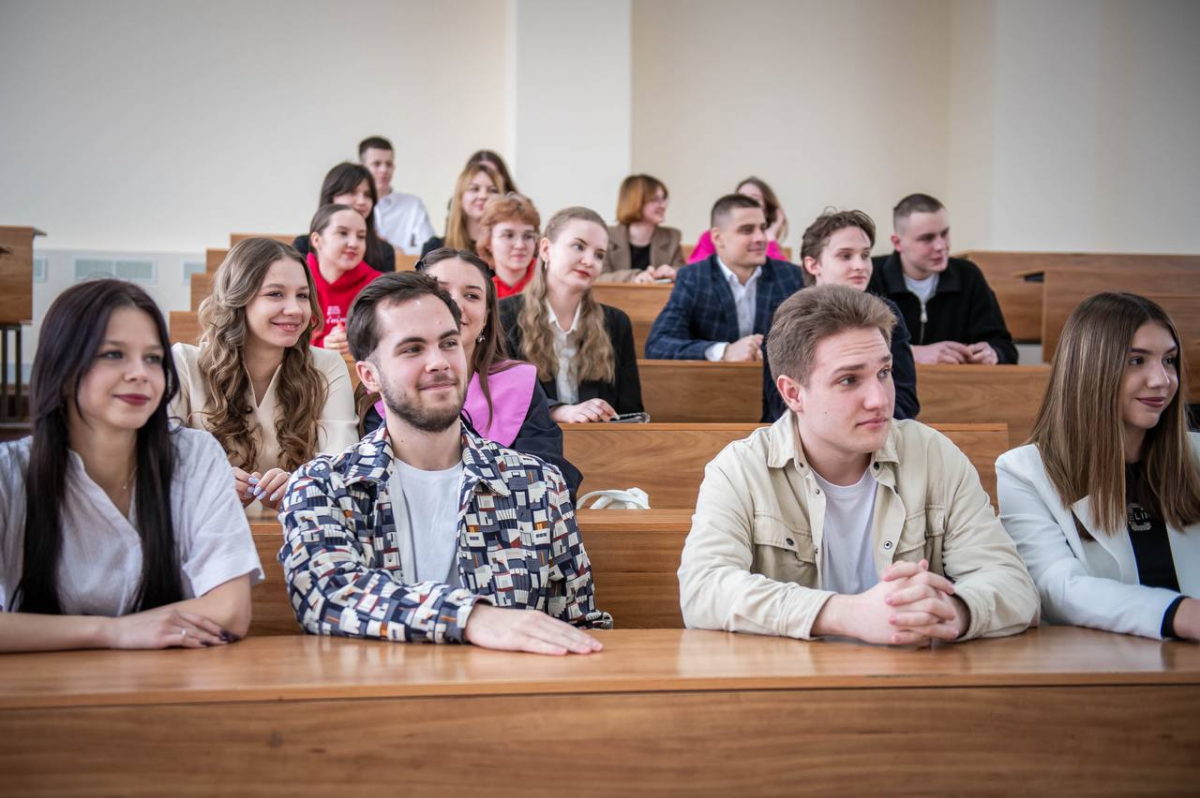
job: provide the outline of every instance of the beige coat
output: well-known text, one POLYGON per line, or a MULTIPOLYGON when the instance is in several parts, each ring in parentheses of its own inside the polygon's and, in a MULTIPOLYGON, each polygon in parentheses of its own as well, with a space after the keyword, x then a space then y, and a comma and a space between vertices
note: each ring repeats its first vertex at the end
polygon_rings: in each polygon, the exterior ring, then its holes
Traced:
MULTIPOLYGON (((631 256, 628 227, 623 225, 608 226, 609 244, 602 271, 597 280, 603 282, 629 282, 641 271, 631 268, 631 256)), ((655 229, 650 242, 650 266, 670 265, 678 269, 686 265, 681 248, 681 234, 679 230, 665 226, 660 226, 655 229)))
MULTIPOLYGON (((338 454, 358 440, 354 395, 346 362, 338 352, 313 347, 311 350, 316 368, 325 375, 329 388, 325 404, 320 414, 316 454, 338 454)), ((179 419, 185 426, 198 429, 208 429, 204 412, 208 396, 198 363, 200 349, 193 345, 177 343, 171 348, 179 378, 180 390, 170 408, 170 417, 179 419)), ((280 450, 276 432, 276 416, 280 411, 277 395, 277 385, 280 373, 278 369, 261 401, 256 407, 252 396, 246 397, 258 426, 258 457, 253 470, 265 473, 269 469, 279 467, 280 450)))
MULTIPOLYGON (((811 639, 813 622, 832 593, 821 589, 820 555, 825 500, 798 444, 793 414, 789 412, 776 423, 726 447, 707 467, 679 571, 683 615, 686 626, 811 639)), ((879 575, 891 562, 929 560, 930 569, 951 579, 970 612, 970 624, 963 639, 1014 634, 1037 622, 1040 609, 1037 591, 1014 545, 998 520, 968 458, 947 437, 915 421, 895 421, 884 448, 874 454, 870 467, 878 483, 872 532, 875 567, 879 575)))

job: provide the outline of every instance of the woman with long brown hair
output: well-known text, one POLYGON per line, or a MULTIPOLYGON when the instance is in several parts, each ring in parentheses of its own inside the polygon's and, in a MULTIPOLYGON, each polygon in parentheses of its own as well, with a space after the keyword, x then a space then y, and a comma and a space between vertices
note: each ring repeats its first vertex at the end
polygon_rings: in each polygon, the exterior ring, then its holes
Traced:
POLYGON ((422 248, 422 256, 442 247, 475 252, 482 232, 481 224, 484 208, 491 197, 507 192, 507 185, 496 169, 486 162, 467 165, 458 177, 448 213, 444 237, 431 237, 422 248))
POLYGON ((1038 587, 1046 620, 1156 638, 1200 639, 1200 601, 1190 597, 1200 596, 1200 435, 1188 432, 1186 417, 1187 382, 1178 331, 1164 309, 1148 299, 1128 293, 1104 293, 1081 302, 1067 322, 1054 357, 1049 385, 1028 444, 1001 455, 996 464, 1001 521, 1016 543, 1038 587))
MULTIPOLYGON (((368 169, 360 164, 344 162, 330 169, 324 179, 317 204, 318 209, 330 205, 344 205, 352 208, 363 217, 366 229, 365 248, 362 259, 374 270, 382 273, 395 272, 395 251, 391 244, 379 238, 375 228, 376 221, 374 211, 379 199, 374 179, 368 169)), ((295 238, 293 245, 301 254, 306 256, 312 251, 310 235, 300 235, 295 238)))
POLYGON ((215 274, 212 293, 200 306, 199 317, 203 331, 199 347, 177 342, 172 350, 181 381, 171 414, 188 426, 209 430, 228 454, 243 505, 258 499, 270 507, 276 507, 290 473, 320 453, 338 453, 356 441, 357 420, 347 365, 339 353, 310 346, 313 330, 323 324, 313 277, 296 250, 272 239, 255 238, 236 243, 215 274))
POLYGON ((623 311, 597 302, 590 290, 602 270, 608 246, 608 232, 603 220, 594 210, 570 206, 551 217, 539 246, 539 261, 532 280, 523 293, 500 302, 501 322, 507 334, 510 353, 536 366, 539 380, 551 402, 551 417, 560 422, 605 422, 621 414, 640 413, 643 409, 631 321, 623 311))

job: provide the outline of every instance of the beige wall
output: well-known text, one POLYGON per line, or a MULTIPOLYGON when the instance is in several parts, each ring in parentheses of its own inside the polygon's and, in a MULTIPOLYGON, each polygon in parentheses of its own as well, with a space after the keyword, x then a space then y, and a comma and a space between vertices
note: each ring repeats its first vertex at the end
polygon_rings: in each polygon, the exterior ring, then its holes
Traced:
POLYGON ((342 159, 355 158, 357 141, 377 132, 390 137, 398 149, 397 187, 422 195, 439 230, 457 171, 473 148, 504 146, 504 4, 485 0, 346 0, 337 4, 312 0, 209 0, 199 3, 105 0, 101 2, 3 0, 0 14, 0 220, 8 224, 34 224, 50 233, 44 244, 52 248, 198 252, 227 241, 230 231, 299 232, 307 228, 325 171, 342 159))

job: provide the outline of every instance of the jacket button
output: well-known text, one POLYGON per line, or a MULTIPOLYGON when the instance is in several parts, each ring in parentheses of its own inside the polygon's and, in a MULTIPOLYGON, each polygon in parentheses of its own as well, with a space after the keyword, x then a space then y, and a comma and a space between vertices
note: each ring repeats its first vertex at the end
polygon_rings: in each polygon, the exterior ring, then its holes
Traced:
POLYGON ((787 538, 785 542, 790 546, 794 546, 795 544, 793 539, 789 538, 787 538))
POLYGON ((873 464, 873 466, 875 470, 879 470, 880 468, 880 464, 877 462, 873 464))
POLYGON ((889 540, 890 541, 885 541, 884 546, 883 546, 885 550, 890 550, 893 546, 893 542, 889 540))

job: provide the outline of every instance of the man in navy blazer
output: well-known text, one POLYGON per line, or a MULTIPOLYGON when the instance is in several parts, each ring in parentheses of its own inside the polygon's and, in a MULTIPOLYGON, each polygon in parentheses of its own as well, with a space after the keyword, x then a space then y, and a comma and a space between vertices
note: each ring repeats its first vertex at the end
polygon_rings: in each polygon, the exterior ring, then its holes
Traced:
POLYGON ((719 361, 756 361, 762 359, 762 340, 769 328, 776 308, 803 285, 802 271, 793 263, 766 258, 766 218, 763 209, 754 199, 737 194, 721 197, 714 205, 711 214, 711 233, 716 253, 708 259, 680 269, 669 300, 654 322, 646 343, 646 357, 652 359, 685 359, 719 361))

